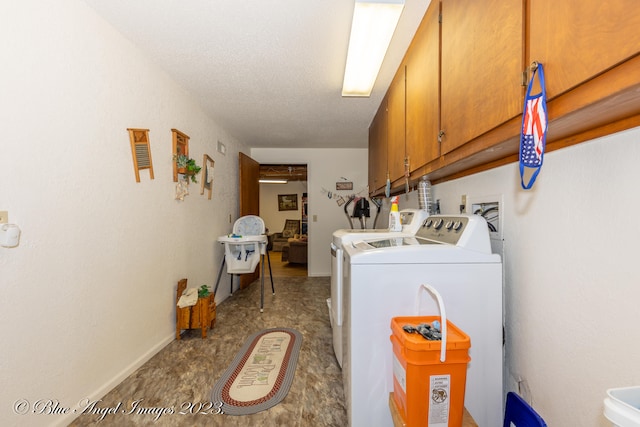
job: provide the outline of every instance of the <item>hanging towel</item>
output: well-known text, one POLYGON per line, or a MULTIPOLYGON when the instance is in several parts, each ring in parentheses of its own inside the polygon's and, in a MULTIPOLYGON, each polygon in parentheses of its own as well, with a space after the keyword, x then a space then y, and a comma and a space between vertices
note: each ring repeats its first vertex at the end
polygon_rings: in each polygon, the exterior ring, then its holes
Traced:
POLYGON ((178 301, 177 306, 181 308, 193 306, 197 303, 198 297, 198 290, 195 288, 187 288, 183 293, 178 301))

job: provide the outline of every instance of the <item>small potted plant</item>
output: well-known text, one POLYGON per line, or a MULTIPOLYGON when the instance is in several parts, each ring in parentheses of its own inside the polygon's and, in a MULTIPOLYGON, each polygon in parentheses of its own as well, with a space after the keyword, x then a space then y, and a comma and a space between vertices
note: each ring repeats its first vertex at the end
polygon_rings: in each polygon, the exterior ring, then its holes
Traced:
POLYGON ((196 164, 195 160, 190 158, 184 154, 174 155, 174 160, 176 161, 177 173, 184 174, 191 177, 192 182, 197 183, 196 176, 200 171, 201 167, 196 164))
POLYGON ((198 294, 199 298, 204 298, 210 295, 210 291, 207 285, 202 285, 198 290, 198 294))

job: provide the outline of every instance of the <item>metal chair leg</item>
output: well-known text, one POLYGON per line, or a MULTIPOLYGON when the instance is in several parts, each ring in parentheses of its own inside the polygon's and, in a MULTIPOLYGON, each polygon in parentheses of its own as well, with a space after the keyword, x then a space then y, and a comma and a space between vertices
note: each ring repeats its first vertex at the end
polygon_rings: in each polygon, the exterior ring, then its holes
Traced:
POLYGON ((222 261, 218 274, 216 284, 214 290, 214 296, 217 292, 217 291, 221 277, 222 272, 225 264, 225 259, 224 255, 222 261))
POLYGON ((270 276, 272 290, 272 294, 275 295, 275 292, 273 279, 269 253, 268 251, 266 252, 267 256, 268 263, 270 276))
POLYGON ((264 255, 262 255, 261 270, 261 301, 260 310, 261 314, 263 312, 264 300, 264 255))

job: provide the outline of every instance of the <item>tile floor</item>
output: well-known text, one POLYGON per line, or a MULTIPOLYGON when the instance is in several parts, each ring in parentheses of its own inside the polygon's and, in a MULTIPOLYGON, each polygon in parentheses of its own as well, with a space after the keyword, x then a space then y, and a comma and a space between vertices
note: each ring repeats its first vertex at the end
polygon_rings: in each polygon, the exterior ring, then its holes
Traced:
POLYGON ((331 332, 326 300, 330 295, 330 277, 274 277, 276 296, 271 294, 269 281, 265 279, 265 298, 264 313, 259 313, 260 295, 259 281, 244 290, 238 291, 218 306, 216 326, 203 341, 198 330, 185 331, 180 341, 173 341, 104 397, 100 403, 101 408, 120 406, 118 414, 106 414, 101 421, 99 414, 84 414, 74 421, 71 426, 282 426, 292 427, 347 426, 341 371, 333 354, 331 332), (294 381, 287 396, 281 403, 270 409, 253 415, 235 416, 212 414, 177 414, 182 410, 197 409, 197 404, 209 402, 209 395, 215 383, 226 369, 246 339, 256 331, 274 327, 291 327, 303 333, 303 342, 294 381), (174 408, 175 414, 123 414, 139 401, 140 408, 174 408))

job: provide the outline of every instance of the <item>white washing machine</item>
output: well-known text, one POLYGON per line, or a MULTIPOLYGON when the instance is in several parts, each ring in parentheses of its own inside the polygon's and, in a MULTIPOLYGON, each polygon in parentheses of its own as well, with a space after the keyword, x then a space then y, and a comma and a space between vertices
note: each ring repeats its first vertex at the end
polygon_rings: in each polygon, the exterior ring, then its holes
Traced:
POLYGON ((430 284, 442 295, 448 319, 462 329, 471 338, 465 397, 465 406, 480 427, 494 427, 502 424, 503 414, 503 313, 502 266, 500 255, 492 254, 487 224, 483 217, 472 215, 435 215, 428 218, 414 237, 390 238, 373 241, 353 241, 344 245, 343 310, 343 376, 349 426, 393 426, 388 404, 389 393, 393 391, 393 353, 390 341, 392 317, 422 315, 439 315, 436 301, 423 295, 419 314, 416 306, 420 284, 430 284))
POLYGON ((334 353, 339 364, 342 368, 342 325, 343 321, 342 310, 343 245, 356 240, 376 239, 383 239, 387 237, 411 236, 415 235, 428 216, 428 211, 417 209, 405 209, 400 212, 402 228, 402 232, 391 232, 387 229, 341 229, 334 232, 331 247, 331 298, 327 302, 332 329, 334 353))

